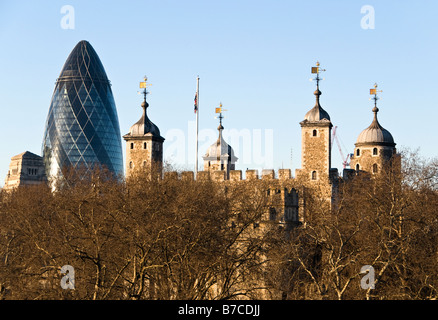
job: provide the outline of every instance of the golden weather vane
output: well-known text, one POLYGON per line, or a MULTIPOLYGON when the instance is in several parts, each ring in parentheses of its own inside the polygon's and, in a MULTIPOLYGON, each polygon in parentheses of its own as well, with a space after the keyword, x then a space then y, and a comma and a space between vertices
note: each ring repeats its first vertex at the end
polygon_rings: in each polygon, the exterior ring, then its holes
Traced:
POLYGON ((327 70, 320 67, 320 64, 318 60, 315 67, 311 67, 311 72, 312 74, 316 74, 316 78, 312 79, 312 78, 310 79, 311 81, 316 80, 317 84, 317 88, 319 88, 319 81, 324 79, 319 77, 320 72, 323 72, 327 70))
POLYGON ((146 101, 146 95, 150 93, 147 90, 147 86, 151 86, 153 84, 148 84, 147 81, 148 80, 147 76, 144 76, 144 81, 139 83, 141 84, 139 85, 140 89, 145 89, 142 92, 144 96, 144 101, 146 101))
POLYGON ((225 109, 223 109, 221 101, 218 108, 217 106, 215 109, 215 113, 219 113, 219 116, 215 117, 215 118, 220 120, 220 125, 222 125, 222 119, 225 117, 221 115, 223 111, 228 111, 225 109))
POLYGON ((375 107, 377 104, 377 100, 379 100, 379 96, 378 98, 377 93, 383 92, 383 90, 377 90, 378 86, 376 82, 374 85, 374 88, 370 89, 370 95, 374 95, 374 97, 372 98, 370 98, 370 100, 373 99, 374 101, 375 107))

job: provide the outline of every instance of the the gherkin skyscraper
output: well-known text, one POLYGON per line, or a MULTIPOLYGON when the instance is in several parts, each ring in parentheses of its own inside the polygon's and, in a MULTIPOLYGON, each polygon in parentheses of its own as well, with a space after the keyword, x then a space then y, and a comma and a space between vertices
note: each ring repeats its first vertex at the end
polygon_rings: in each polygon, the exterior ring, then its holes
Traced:
POLYGON ((97 164, 105 166, 116 175, 123 174, 123 163, 120 131, 116 107, 110 84, 103 66, 97 54, 88 41, 80 41, 74 48, 68 57, 56 82, 46 123, 42 151, 47 177, 54 177, 58 175, 63 167, 83 168, 90 169, 97 164))

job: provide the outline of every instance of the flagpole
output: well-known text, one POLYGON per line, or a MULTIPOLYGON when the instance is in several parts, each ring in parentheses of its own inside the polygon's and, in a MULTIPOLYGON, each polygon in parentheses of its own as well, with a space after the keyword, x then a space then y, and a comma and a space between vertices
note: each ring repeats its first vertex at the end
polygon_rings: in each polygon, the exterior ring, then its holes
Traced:
POLYGON ((199 76, 197 76, 197 80, 196 97, 196 105, 197 103, 196 109, 197 107, 196 114, 196 149, 195 154, 196 152, 195 165, 194 177, 195 179, 197 178, 198 166, 198 140, 199 120, 199 78, 200 80, 199 76))

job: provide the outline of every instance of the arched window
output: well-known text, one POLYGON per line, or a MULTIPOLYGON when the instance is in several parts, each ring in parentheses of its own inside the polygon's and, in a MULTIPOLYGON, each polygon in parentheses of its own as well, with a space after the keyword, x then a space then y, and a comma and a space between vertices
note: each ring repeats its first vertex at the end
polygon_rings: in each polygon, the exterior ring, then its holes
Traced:
POLYGON ((358 164, 356 164, 356 171, 359 171, 360 169, 360 165, 358 164))
POLYGON ((145 141, 143 147, 145 149, 147 149, 147 143, 145 141))
POLYGON ((132 169, 133 167, 133 163, 131 160, 129 163, 129 168, 132 169))
POLYGON ((130 145, 130 149, 134 149, 134 143, 131 143, 130 145))
POLYGON ((377 148, 373 148, 373 155, 378 155, 378 149, 377 148))
POLYGON ((356 156, 360 156, 360 149, 357 149, 356 152, 356 156))
POLYGON ((373 173, 377 173, 378 171, 378 165, 377 164, 373 164, 373 173))
POLYGON ((313 137, 316 137, 317 135, 317 130, 313 130, 313 134, 312 132, 313 137))
POLYGON ((316 180, 317 178, 317 172, 315 171, 313 171, 311 177, 312 180, 316 180))

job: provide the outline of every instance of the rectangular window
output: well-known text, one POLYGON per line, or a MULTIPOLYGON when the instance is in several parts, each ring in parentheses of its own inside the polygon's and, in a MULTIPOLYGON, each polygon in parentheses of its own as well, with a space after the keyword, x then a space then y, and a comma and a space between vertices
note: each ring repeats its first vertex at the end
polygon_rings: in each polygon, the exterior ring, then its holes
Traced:
POLYGON ((276 220, 276 214, 277 216, 275 208, 270 208, 269 212, 270 216, 269 214, 269 220, 274 221, 272 220, 276 220))

